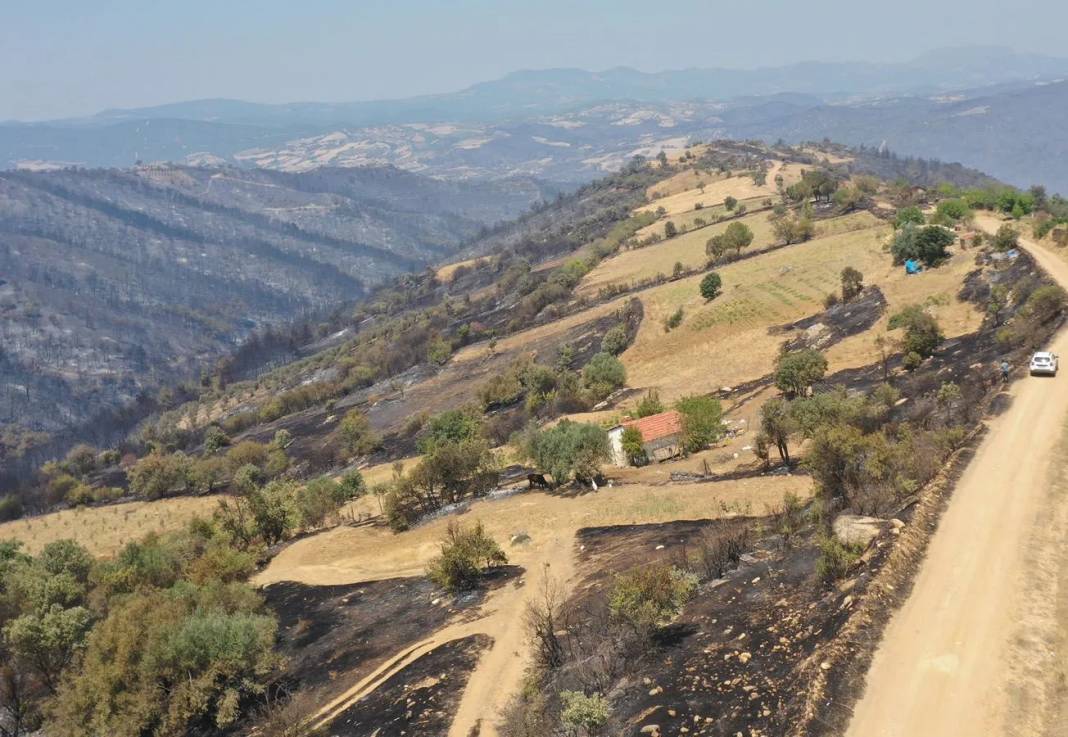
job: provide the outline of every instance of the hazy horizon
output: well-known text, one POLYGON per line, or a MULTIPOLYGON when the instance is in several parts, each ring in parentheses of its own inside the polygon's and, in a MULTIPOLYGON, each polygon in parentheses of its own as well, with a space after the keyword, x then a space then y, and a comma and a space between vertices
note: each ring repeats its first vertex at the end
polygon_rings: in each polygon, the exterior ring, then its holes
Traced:
POLYGON ((378 100, 454 91, 520 70, 576 67, 596 72, 622 66, 648 72, 693 68, 759 68, 809 61, 901 62, 946 47, 998 45, 1024 53, 1061 55, 1060 28, 1068 18, 1068 8, 1048 0, 1026 0, 1013 10, 1018 23, 1007 24, 992 2, 988 12, 962 0, 946 0, 934 8, 918 0, 902 0, 890 14, 859 10, 844 0, 828 0, 800 5, 766 0, 766 24, 754 21, 752 6, 713 7, 691 0, 675 4, 670 13, 650 13, 646 3, 594 0, 576 7, 559 0, 548 0, 536 6, 514 2, 415 0, 398 5, 374 0, 353 7, 339 0, 310 0, 299 8, 279 0, 248 4, 216 4, 195 0, 178 7, 155 7, 122 0, 87 5, 66 0, 46 0, 10 9, 0 33, 0 64, 8 71, 0 80, 0 119, 29 121, 90 115, 105 109, 152 106, 194 99, 228 98, 267 103, 378 100))

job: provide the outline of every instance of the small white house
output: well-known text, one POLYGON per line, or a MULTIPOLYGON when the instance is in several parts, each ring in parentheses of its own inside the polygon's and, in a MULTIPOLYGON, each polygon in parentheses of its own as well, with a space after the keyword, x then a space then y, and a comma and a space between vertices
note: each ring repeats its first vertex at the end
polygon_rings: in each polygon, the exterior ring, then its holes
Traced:
POLYGON ((673 410, 642 418, 624 422, 609 429, 608 434, 611 454, 613 463, 621 468, 630 465, 622 446, 622 438, 624 430, 629 427, 636 427, 641 434, 646 455, 651 460, 658 462, 679 456, 683 451, 683 428, 681 415, 673 410))

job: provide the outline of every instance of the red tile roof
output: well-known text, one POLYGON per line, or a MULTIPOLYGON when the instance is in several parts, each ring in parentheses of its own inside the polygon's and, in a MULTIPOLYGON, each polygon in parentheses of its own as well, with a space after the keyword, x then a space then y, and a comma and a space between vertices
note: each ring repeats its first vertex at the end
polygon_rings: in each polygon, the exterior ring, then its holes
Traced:
POLYGON ((682 419, 680 413, 673 410, 634 420, 626 421, 620 424, 624 427, 635 427, 641 432, 643 442, 650 442, 680 433, 682 429, 682 419))

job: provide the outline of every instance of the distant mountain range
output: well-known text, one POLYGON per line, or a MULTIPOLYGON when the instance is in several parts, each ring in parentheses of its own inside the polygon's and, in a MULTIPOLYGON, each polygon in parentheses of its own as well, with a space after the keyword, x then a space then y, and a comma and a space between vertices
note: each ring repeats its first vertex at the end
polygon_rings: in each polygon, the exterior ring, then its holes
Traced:
POLYGON ((888 146, 902 154, 956 160, 1021 185, 1037 182, 1068 192, 1068 178, 1062 130, 1068 111, 1068 59, 1018 53, 994 47, 939 50, 905 63, 808 63, 754 70, 700 69, 648 73, 622 68, 600 72, 566 69, 519 72, 454 93, 375 102, 268 105, 231 100, 202 100, 138 109, 105 111, 89 118, 0 125, 0 167, 129 166, 138 161, 170 161, 206 165, 225 164, 305 172, 323 166, 391 165, 445 179, 490 179, 529 176, 562 183, 580 183, 617 168, 631 156, 676 148, 698 139, 748 137, 796 141, 829 137, 845 143, 888 146))

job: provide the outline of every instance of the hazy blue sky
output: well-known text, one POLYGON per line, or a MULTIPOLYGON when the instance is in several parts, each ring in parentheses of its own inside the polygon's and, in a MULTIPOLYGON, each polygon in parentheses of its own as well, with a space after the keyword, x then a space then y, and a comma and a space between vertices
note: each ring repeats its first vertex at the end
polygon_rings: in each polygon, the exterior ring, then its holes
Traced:
POLYGON ((994 43, 1061 56, 1068 11, 1065 0, 1018 0, 1012 4, 987 0, 895 0, 879 3, 848 0, 732 0, 728 2, 600 0, 351 0, 4 0, 0 20, 0 119, 35 119, 86 114, 110 107, 128 107, 207 97, 230 97, 267 102, 307 100, 347 101, 453 90, 518 69, 573 66, 596 70, 625 65, 648 71, 688 67, 753 67, 807 60, 902 60, 936 47, 994 43))

